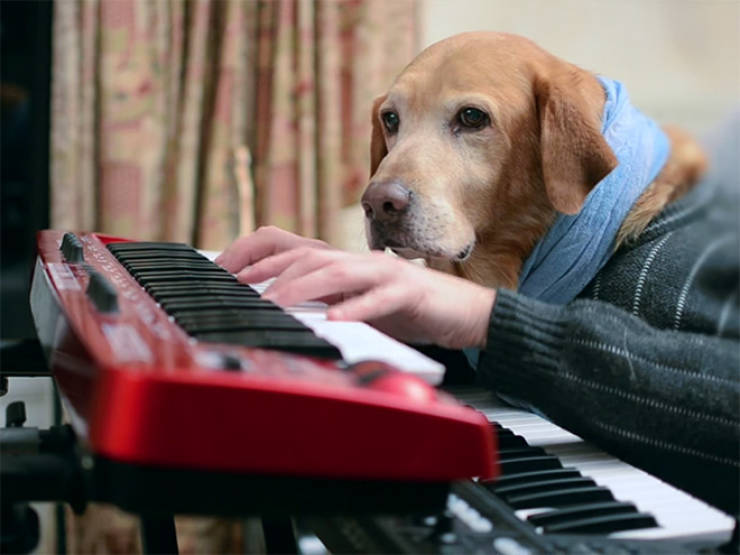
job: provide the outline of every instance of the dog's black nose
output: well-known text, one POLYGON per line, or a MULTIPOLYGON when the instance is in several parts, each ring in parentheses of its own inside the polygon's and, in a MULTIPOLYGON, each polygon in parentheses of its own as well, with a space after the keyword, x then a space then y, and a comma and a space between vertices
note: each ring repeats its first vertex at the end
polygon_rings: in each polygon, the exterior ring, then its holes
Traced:
POLYGON ((371 182, 368 186, 361 199, 361 203, 367 217, 371 219, 381 220, 388 220, 402 215, 408 208, 412 192, 396 182, 371 182))

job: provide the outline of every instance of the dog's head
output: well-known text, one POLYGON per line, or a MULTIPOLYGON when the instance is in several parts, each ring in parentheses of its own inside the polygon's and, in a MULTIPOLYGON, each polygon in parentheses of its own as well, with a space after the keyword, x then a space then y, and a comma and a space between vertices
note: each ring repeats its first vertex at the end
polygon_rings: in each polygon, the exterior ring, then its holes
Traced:
POLYGON ((592 75, 551 55, 524 38, 499 33, 467 33, 439 42, 425 50, 403 71, 387 93, 375 101, 372 114, 371 179, 362 197, 369 247, 376 249, 389 247, 404 257, 469 264, 480 255, 509 257, 521 263, 558 211, 570 214, 578 212, 590 190, 616 166, 616 158, 600 133, 605 91, 592 75))

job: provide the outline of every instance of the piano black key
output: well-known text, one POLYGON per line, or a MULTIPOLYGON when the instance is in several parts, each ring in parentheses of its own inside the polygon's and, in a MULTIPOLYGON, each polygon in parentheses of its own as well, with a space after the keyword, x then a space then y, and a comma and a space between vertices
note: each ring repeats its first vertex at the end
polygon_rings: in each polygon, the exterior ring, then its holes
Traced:
POLYGON ((168 258, 165 265, 161 260, 125 260, 121 262, 124 267, 131 272, 138 271, 154 270, 171 269, 175 268, 180 269, 191 269, 212 268, 212 263, 206 259, 199 260, 197 259, 190 260, 178 259, 170 259, 168 258))
POLYGON ((161 261, 165 260, 182 261, 192 261, 209 260, 195 251, 177 251, 155 250, 143 250, 141 251, 134 251, 122 253, 114 253, 114 256, 120 261, 161 261))
POLYGON ((557 457, 549 455, 543 455, 539 456, 523 457, 502 461, 500 461, 500 471, 502 475, 525 472, 558 468, 562 468, 562 465, 557 457))
POLYGON ((341 359, 341 355, 338 349, 326 341, 318 337, 309 331, 299 331, 279 332, 267 330, 268 331, 234 332, 213 332, 194 334, 194 337, 200 341, 232 344, 250 347, 285 350, 297 353, 335 359, 341 359))
POLYGON ((236 278, 224 270, 219 268, 209 267, 204 267, 200 268, 192 268, 184 270, 180 269, 162 268, 155 270, 150 270, 136 271, 130 272, 137 277, 146 278, 150 277, 163 278, 171 277, 177 279, 184 274, 188 274, 197 279, 198 277, 205 278, 210 278, 216 276, 224 276, 228 277, 230 282, 237 282, 236 278))
POLYGON ((229 283, 219 283, 207 285, 199 283, 186 283, 180 282, 168 284, 155 282, 146 286, 145 290, 152 295, 190 296, 194 297, 224 294, 240 294, 259 298, 259 294, 254 289, 247 285, 233 282, 229 283))
MULTIPOLYGON (((231 318, 226 316, 219 319, 200 320, 198 319, 189 319, 183 320, 176 318, 177 323, 185 330, 192 335, 209 332, 225 332, 247 330, 247 331, 270 330, 284 330, 303 331, 307 329, 302 323, 296 320, 288 318, 242 317, 235 317, 231 318)), ((273 313, 277 316, 283 316, 281 312, 273 313)))
POLYGON ((196 311, 176 311, 171 314, 177 322, 202 322, 232 319, 231 320, 265 319, 269 321, 276 320, 286 320, 299 323, 305 328, 305 325, 301 323, 296 319, 280 310, 272 310, 267 304, 267 307, 252 308, 246 309, 231 308, 196 311))
POLYGON ((499 449, 507 449, 527 446, 527 442, 522 436, 514 434, 511 430, 502 428, 493 431, 497 437, 498 442, 497 443, 499 449))
POLYGON ((639 513, 629 513, 604 515, 573 521, 545 526, 543 528, 543 533, 593 534, 605 534, 622 531, 657 527, 659 525, 651 514, 639 513))
POLYGON ((133 273, 134 277, 143 285, 158 282, 164 282, 168 283, 179 282, 194 282, 198 281, 202 283, 214 284, 219 283, 238 283, 235 277, 227 273, 201 273, 193 271, 183 271, 181 272, 153 272, 133 273))
POLYGON ((505 499, 511 495, 520 495, 548 491, 555 491, 583 486, 593 486, 597 484, 592 479, 584 477, 572 477, 568 478, 562 478, 523 483, 494 487, 493 490, 496 494, 505 499))
POLYGON ((171 300, 167 297, 154 297, 168 313, 188 313, 188 314, 215 310, 246 309, 274 310, 279 311, 283 310, 278 305, 262 299, 246 296, 242 297, 236 296, 233 297, 223 296, 206 299, 200 299, 184 300, 180 297, 176 297, 175 300, 171 300))
POLYGON ((112 253, 129 252, 148 250, 183 251, 192 252, 196 252, 193 247, 183 243, 169 242, 137 241, 127 241, 125 242, 108 243, 107 247, 112 253))
POLYGON ((581 477, 582 475, 579 470, 570 467, 558 468, 515 473, 500 476, 494 480, 480 483, 488 489, 493 490, 495 487, 521 483, 528 483, 540 481, 548 479, 567 478, 581 477))
POLYGON ((523 447, 506 448, 504 449, 500 448, 498 452, 499 459, 500 461, 520 458, 525 457, 530 457, 548 455, 542 447, 532 447, 527 445, 523 447))
POLYGON ((282 320, 269 323, 244 321, 242 322, 235 322, 231 321, 223 322, 203 322, 179 324, 188 334, 196 336, 200 334, 227 332, 225 333, 236 332, 269 331, 274 332, 299 331, 304 331, 305 327, 289 321, 282 320))
POLYGON ((515 509, 522 509, 546 507, 557 507, 602 501, 609 501, 614 500, 613 496, 608 488, 600 486, 585 486, 561 490, 553 492, 544 492, 509 496, 506 500, 507 504, 515 509))
POLYGON ((607 502, 570 506, 555 510, 530 515, 526 518, 533 526, 542 527, 604 515, 624 513, 638 513, 637 508, 633 503, 617 501, 607 502))

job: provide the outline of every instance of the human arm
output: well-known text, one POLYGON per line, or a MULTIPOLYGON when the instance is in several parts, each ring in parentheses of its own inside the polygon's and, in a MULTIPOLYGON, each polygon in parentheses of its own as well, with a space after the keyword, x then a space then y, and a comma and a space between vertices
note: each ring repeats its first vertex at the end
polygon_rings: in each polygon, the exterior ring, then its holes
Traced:
POLYGON ((739 398, 740 344, 737 339, 658 328, 608 302, 586 298, 561 307, 541 302, 501 289, 492 314, 486 348, 482 351, 477 368, 478 377, 484 385, 534 408, 555 422, 610 452, 679 486, 733 514, 737 514, 740 441, 739 398))

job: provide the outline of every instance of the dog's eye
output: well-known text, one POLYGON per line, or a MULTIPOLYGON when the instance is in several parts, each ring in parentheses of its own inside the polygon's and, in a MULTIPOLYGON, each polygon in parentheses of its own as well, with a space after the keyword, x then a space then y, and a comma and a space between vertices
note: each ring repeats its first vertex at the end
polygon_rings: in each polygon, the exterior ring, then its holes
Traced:
POLYGON ((392 111, 384 112, 381 117, 387 132, 392 134, 396 132, 398 129, 400 121, 398 114, 392 111))
POLYGON ((468 107, 459 111, 458 118, 459 122, 463 127, 475 129, 481 128, 488 123, 489 119, 488 115, 484 112, 476 108, 468 107))

